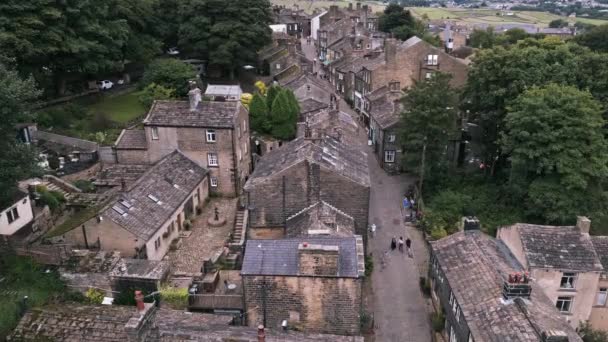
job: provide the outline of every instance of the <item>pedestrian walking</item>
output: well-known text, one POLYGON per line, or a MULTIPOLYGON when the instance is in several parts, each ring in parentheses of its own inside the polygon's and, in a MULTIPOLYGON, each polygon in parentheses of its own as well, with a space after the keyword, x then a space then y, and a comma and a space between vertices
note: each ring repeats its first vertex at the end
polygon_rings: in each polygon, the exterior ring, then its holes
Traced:
POLYGON ((404 242, 403 237, 400 237, 398 243, 398 245, 399 251, 403 253, 404 251, 404 242))
POLYGON ((373 223, 370 227, 371 237, 374 238, 376 230, 376 225, 374 224, 373 223))
POLYGON ((405 242, 406 247, 407 249, 407 253, 410 258, 413 257, 411 247, 411 241, 409 237, 408 237, 405 242))
POLYGON ((391 243, 390 246, 392 251, 394 251, 397 247, 397 242, 396 237, 394 237, 391 239, 391 243))

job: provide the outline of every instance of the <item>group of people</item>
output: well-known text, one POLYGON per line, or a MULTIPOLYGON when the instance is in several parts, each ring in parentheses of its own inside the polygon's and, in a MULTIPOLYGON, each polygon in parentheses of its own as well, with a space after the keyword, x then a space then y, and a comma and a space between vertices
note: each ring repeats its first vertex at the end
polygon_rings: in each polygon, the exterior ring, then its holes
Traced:
POLYGON ((392 236, 394 237, 391 240, 390 247, 392 251, 393 251, 398 248, 400 252, 404 253, 404 244, 407 249, 407 253, 409 257, 412 257, 411 245, 411 241, 409 237, 404 241, 403 237, 401 235, 397 241, 396 236, 392 236))

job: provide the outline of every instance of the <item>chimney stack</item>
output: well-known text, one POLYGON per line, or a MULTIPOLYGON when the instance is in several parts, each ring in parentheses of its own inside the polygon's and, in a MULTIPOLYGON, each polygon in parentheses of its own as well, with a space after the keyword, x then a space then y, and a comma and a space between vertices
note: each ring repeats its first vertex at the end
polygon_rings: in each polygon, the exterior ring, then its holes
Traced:
POLYGON ((190 81, 190 85, 191 89, 188 93, 190 111, 195 111, 197 108, 201 100, 201 90, 197 87, 195 82, 194 81, 190 81))
POLYGON ((258 342, 265 342, 265 329, 263 325, 259 325, 258 328, 258 342))
POLYGON ((395 38, 387 38, 385 41, 385 47, 384 45, 385 55, 385 59, 387 66, 392 67, 396 65, 397 43, 395 38))
POLYGON ((580 232, 585 234, 589 234, 591 223, 590 219, 584 216, 577 216, 577 221, 576 226, 580 231, 580 232))

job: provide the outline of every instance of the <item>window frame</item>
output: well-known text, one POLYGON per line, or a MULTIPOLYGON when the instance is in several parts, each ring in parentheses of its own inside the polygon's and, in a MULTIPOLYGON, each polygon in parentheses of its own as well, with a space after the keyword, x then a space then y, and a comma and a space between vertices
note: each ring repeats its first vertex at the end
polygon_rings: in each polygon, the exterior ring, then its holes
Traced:
POLYGON ((607 301, 608 297, 608 288, 606 287, 600 287, 597 292, 596 295, 595 302, 594 306, 599 306, 603 307, 606 306, 607 301), (603 294, 603 302, 601 303, 599 303, 599 299, 601 294, 603 294))
POLYGON ((560 313, 565 314, 571 313, 572 311, 573 304, 574 300, 574 297, 570 296, 558 296, 558 297, 555 304, 560 313), (565 302, 566 303, 568 303, 567 308, 567 310, 563 310, 565 302), (563 304, 559 305, 560 301, 563 304))
POLYGON ((562 276, 560 280, 560 290, 566 289, 567 290, 571 290, 576 288, 577 278, 577 273, 573 272, 562 272, 562 276), (564 286, 564 284, 570 284, 570 286, 564 286), (571 281, 566 280, 564 283, 564 279, 569 279, 571 281))
POLYGON ((159 140, 159 136, 158 127, 151 127, 151 136, 152 140, 159 140))
POLYGON ((385 150, 384 158, 384 162, 387 163, 394 163, 396 158, 396 151, 394 150, 385 150), (392 157, 389 157, 390 156, 392 157))
POLYGON ((436 54, 428 54, 427 57, 427 65, 433 66, 437 66, 439 64, 438 61, 438 55, 436 54))
POLYGON ((247 132, 247 126, 246 121, 244 118, 242 121, 242 132, 245 132, 243 133, 247 132))
POLYGON ((217 188, 218 186, 218 181, 217 177, 212 177, 214 176, 210 177, 210 187, 217 188))
POLYGON ((210 167, 218 167, 219 165, 219 161, 218 154, 214 152, 210 152, 208 153, 207 154, 207 166, 210 167), (211 162, 214 161, 214 163, 211 162))
POLYGON ((396 135, 394 134, 388 134, 387 137, 387 142, 391 142, 391 143, 396 141, 396 135))
POLYGON ((206 142, 210 143, 214 143, 217 142, 217 134, 215 129, 207 129, 206 132, 206 142))

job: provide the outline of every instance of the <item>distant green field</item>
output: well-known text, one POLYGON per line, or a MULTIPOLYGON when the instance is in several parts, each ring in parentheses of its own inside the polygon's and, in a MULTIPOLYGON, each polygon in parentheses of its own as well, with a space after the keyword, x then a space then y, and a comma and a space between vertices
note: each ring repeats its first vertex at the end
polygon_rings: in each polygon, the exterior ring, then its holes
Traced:
POLYGON ((492 9, 474 9, 452 8, 436 8, 414 7, 409 9, 418 17, 426 17, 431 20, 450 19, 462 24, 492 24, 496 25, 505 24, 531 24, 543 27, 548 25, 550 21, 557 19, 565 19, 571 22, 582 22, 597 25, 608 24, 608 21, 604 20, 581 18, 569 18, 546 12, 526 11, 510 11, 495 15, 501 11, 492 9), (508 13, 512 13, 512 15, 505 15, 508 13))
POLYGON ((312 13, 315 9, 319 9, 328 8, 332 5, 337 5, 341 7, 348 7, 348 3, 353 3, 353 7, 355 7, 356 2, 361 2, 362 4, 366 4, 372 7, 372 12, 382 12, 386 6, 378 1, 371 1, 339 0, 333 1, 323 0, 319 1, 315 0, 271 0, 271 3, 275 5, 282 5, 287 7, 291 7, 296 3, 300 9, 304 9, 308 13, 312 13))

